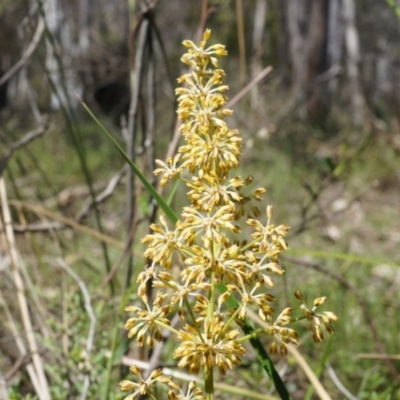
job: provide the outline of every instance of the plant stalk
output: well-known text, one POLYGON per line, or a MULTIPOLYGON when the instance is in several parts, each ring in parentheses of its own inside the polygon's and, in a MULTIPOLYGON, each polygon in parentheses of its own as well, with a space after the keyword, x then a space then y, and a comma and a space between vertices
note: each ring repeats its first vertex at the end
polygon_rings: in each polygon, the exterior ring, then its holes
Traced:
POLYGON ((213 372, 213 368, 208 366, 207 363, 204 368, 205 391, 206 396, 206 400, 214 400, 214 387, 213 372))

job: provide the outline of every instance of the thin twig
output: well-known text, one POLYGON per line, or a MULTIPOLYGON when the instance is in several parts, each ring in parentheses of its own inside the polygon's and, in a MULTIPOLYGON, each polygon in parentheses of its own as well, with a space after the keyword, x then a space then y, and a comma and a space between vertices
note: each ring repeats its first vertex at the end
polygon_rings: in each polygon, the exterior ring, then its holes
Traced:
POLYGON ((22 56, 19 61, 5 73, 0 79, 0 86, 13 76, 19 69, 23 67, 32 55, 39 43, 42 37, 44 31, 45 25, 43 17, 39 17, 37 27, 32 40, 30 44, 24 52, 22 56))
MULTIPOLYGON (((155 20, 155 18, 150 18, 151 25, 153 30, 155 34, 155 37, 160 47, 163 60, 168 78, 168 80, 171 86, 172 92, 173 95, 174 93, 175 81, 171 68, 168 57, 168 54, 166 49, 164 43, 163 35, 161 33, 155 20)), ((175 101, 174 104, 173 110, 175 110, 175 101)), ((175 116, 175 111, 174 114, 175 116)))
POLYGON ((133 236, 136 224, 132 224, 132 226, 127 239, 124 244, 123 250, 122 252, 114 263, 110 271, 103 280, 98 289, 97 288, 97 292, 102 292, 112 278, 113 278, 117 271, 124 261, 129 253, 131 252, 131 247, 130 243, 133 242, 133 236))
POLYGON ((265 68, 253 79, 238 93, 227 102, 226 107, 229 108, 231 107, 244 97, 249 91, 263 79, 273 70, 272 66, 269 66, 265 68))
POLYGON ((45 232, 49 231, 65 229, 67 227, 65 224, 58 222, 40 222, 42 223, 22 224, 13 224, 13 228, 14 232, 20 234, 28 232, 45 232))
POLYGON ((208 0, 201 0, 201 6, 200 17, 199 26, 195 36, 195 41, 196 43, 201 41, 203 33, 204 33, 208 17, 210 15, 210 11, 214 9, 213 8, 209 10, 208 7, 208 0))
POLYGON ((4 178, 0 175, 0 201, 7 245, 7 249, 11 261, 13 278, 16 289, 16 293, 20 309, 21 316, 33 362, 34 367, 39 385, 39 390, 37 394, 41 400, 51 400, 47 379, 44 370, 44 366, 41 358, 36 340, 30 315, 27 300, 25 296, 25 289, 19 266, 19 257, 17 252, 15 240, 12 228, 12 222, 11 215, 8 203, 6 188, 4 178))
POLYGON ((278 126, 289 114, 306 100, 309 95, 315 88, 324 83, 335 78, 342 73, 342 68, 337 65, 333 65, 331 68, 318 76, 305 88, 296 95, 291 98, 279 111, 276 115, 274 119, 273 125, 278 126))
POLYGON ((95 198, 95 202, 92 201, 88 204, 83 207, 77 215, 75 219, 79 222, 83 220, 87 216, 91 209, 94 205, 94 203, 98 204, 103 202, 112 195, 114 191, 127 171, 128 170, 127 165, 124 165, 109 181, 106 188, 99 194, 95 198))
MULTIPOLYGON (((30 357, 24 356, 20 356, 14 363, 10 369, 8 370, 6 376, 5 374, 5 378, 6 382, 12 379, 14 375, 18 372, 21 367, 24 366, 29 358, 30 357)), ((31 370, 33 368, 32 364, 30 363, 31 370)), ((30 375, 29 373, 28 371, 28 375, 30 375)))
POLYGON ((364 359, 383 360, 389 359, 393 360, 400 361, 400 355, 387 354, 373 353, 361 353, 356 356, 359 359, 364 359))
MULTIPOLYGON (((131 98, 128 117, 126 152, 129 158, 133 161, 135 160, 135 154, 134 147, 137 134, 137 123, 139 107, 139 103, 144 71, 144 63, 145 59, 144 54, 148 36, 148 31, 150 27, 148 15, 145 12, 140 18, 140 25, 138 29, 138 33, 137 44, 134 49, 130 51, 135 53, 133 70, 131 72, 131 98)), ((130 168, 128 171, 127 196, 127 217, 126 215, 127 224, 126 228, 128 237, 127 244, 128 248, 132 245, 134 238, 134 233, 131 234, 136 210, 135 181, 135 174, 130 168)), ((127 264, 126 287, 129 287, 132 275, 133 261, 133 256, 129 253, 126 262, 127 264)), ((131 38, 131 44, 137 38, 131 38)))
MULTIPOLYGON (((44 338, 48 339, 50 335, 50 331, 46 322, 48 320, 49 316, 46 309, 43 305, 40 299, 34 283, 29 273, 25 263, 21 258, 19 264, 22 275, 27 287, 27 293, 29 293, 31 298, 31 308, 32 312, 34 309, 33 305, 35 305, 37 312, 36 317, 36 321, 39 325, 39 328, 44 338)), ((19 219, 22 223, 26 223, 26 220, 24 214, 21 209, 17 209, 19 219)))
POLYGON ((244 21, 243 7, 242 0, 236 0, 236 8, 237 30, 238 39, 239 53, 240 63, 239 67, 240 73, 240 84, 244 84, 246 77, 246 48, 245 43, 244 24, 243 19, 244 21))
POLYGON ((39 137, 44 134, 44 133, 48 128, 48 121, 46 117, 40 126, 36 129, 30 132, 29 132, 16 142, 10 145, 5 155, 0 158, 0 176, 1 176, 7 165, 9 159, 14 151, 26 145, 35 139, 39 137))
POLYGON ((120 241, 113 238, 87 226, 80 224, 74 220, 48 210, 39 205, 32 204, 21 201, 14 200, 10 200, 9 203, 11 206, 20 207, 30 210, 38 215, 42 215, 64 224, 72 228, 94 237, 98 240, 102 242, 106 243, 118 248, 124 248, 124 244, 120 241))
POLYGON ((340 392, 350 400, 358 400, 358 398, 351 394, 346 387, 342 384, 332 367, 327 363, 326 365, 327 371, 329 375, 333 382, 340 392))
POLYGON ((2 372, 0 370, 0 398, 4 400, 9 400, 9 396, 8 395, 6 381, 4 376, 2 372))
MULTIPOLYGON (((20 335, 20 331, 17 327, 7 304, 0 290, 0 302, 4 308, 6 318, 10 329, 21 357, 17 361, 13 367, 11 371, 7 372, 6 379, 7 380, 11 378, 14 367, 18 369, 25 359, 29 360, 26 365, 26 369, 34 389, 35 389, 36 393, 40 393, 40 386, 35 369, 31 361, 30 357, 28 357, 25 345, 20 335)), ((0 220, 0 226, 1 224, 1 218, 0 220)))
MULTIPOLYGON (((84 298, 84 307, 90 319, 90 323, 88 335, 86 343, 86 353, 85 355, 88 361, 92 351, 97 320, 92 307, 90 295, 88 290, 82 279, 77 275, 73 269, 69 267, 67 263, 63 259, 59 258, 57 260, 58 265, 66 271, 77 283, 81 291, 84 298)), ((89 368, 85 375, 81 394, 80 399, 84 400, 87 398, 90 382, 90 370, 89 368)))

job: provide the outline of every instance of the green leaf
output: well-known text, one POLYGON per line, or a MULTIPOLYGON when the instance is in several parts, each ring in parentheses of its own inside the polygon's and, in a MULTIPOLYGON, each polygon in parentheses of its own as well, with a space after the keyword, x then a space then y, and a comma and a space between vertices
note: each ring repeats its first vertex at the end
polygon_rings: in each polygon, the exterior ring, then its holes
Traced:
POLYGON ((106 135, 107 137, 119 152, 125 160, 134 171, 145 187, 150 194, 151 194, 170 221, 175 224, 178 219, 176 215, 173 211, 168 205, 166 201, 162 198, 156 189, 145 176, 136 165, 128 156, 126 153, 104 126, 96 117, 87 105, 82 101, 81 103, 85 109, 94 121, 106 135))

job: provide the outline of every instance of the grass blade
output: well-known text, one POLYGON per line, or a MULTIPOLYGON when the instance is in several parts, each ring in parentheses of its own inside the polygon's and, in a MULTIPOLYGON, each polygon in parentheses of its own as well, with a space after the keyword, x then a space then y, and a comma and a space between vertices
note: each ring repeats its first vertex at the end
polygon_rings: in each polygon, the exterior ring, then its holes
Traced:
POLYGON ((81 102, 82 105, 94 121, 120 153, 124 159, 134 171, 145 187, 147 191, 151 194, 170 221, 175 224, 177 222, 178 218, 171 208, 169 207, 167 203, 160 195, 156 189, 145 176, 136 165, 127 155, 126 153, 104 126, 96 117, 87 105, 87 104, 82 101, 81 102))

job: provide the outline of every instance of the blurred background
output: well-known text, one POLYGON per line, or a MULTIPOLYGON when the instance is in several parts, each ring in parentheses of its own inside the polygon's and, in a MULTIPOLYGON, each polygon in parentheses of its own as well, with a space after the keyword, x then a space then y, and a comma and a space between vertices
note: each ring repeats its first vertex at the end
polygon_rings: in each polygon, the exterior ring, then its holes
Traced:
MULTIPOLYGON (((179 144, 175 97, 176 78, 186 71, 179 60, 185 49, 180 43, 187 38, 198 42, 205 28, 212 28, 211 43, 225 43, 229 56, 220 61, 229 87, 230 108, 235 111, 228 123, 231 128, 238 128, 243 138, 242 166, 238 174, 253 176, 255 184, 267 188, 265 204, 273 204, 275 224, 290 224, 289 250, 281 259, 287 273, 273 290, 282 305, 296 305, 292 293, 300 288, 311 302, 316 296, 327 295, 327 308, 339 315, 335 334, 320 345, 313 345, 304 327, 300 352, 332 399, 400 399, 400 289, 400 45, 400 0, 128 0, 124 1, 90 0, 1 0, 0 5, 0 299, 0 398, 8 399, 121 399, 117 384, 126 372, 120 362, 129 347, 125 340, 123 304, 134 300, 136 275, 145 267, 140 239, 157 216, 157 207, 119 154, 80 103, 82 99, 154 185, 154 159, 174 154, 179 144)), ((294 399, 323 399, 296 355, 276 359, 276 363, 294 399)), ((228 383, 259 391, 267 398, 276 394, 249 350, 249 361, 227 378, 228 383)), ((181 186, 172 204, 177 213, 186 200, 181 186)), ((173 367, 167 348, 161 362, 173 367)), ((249 398, 220 392, 218 398, 249 398)))

